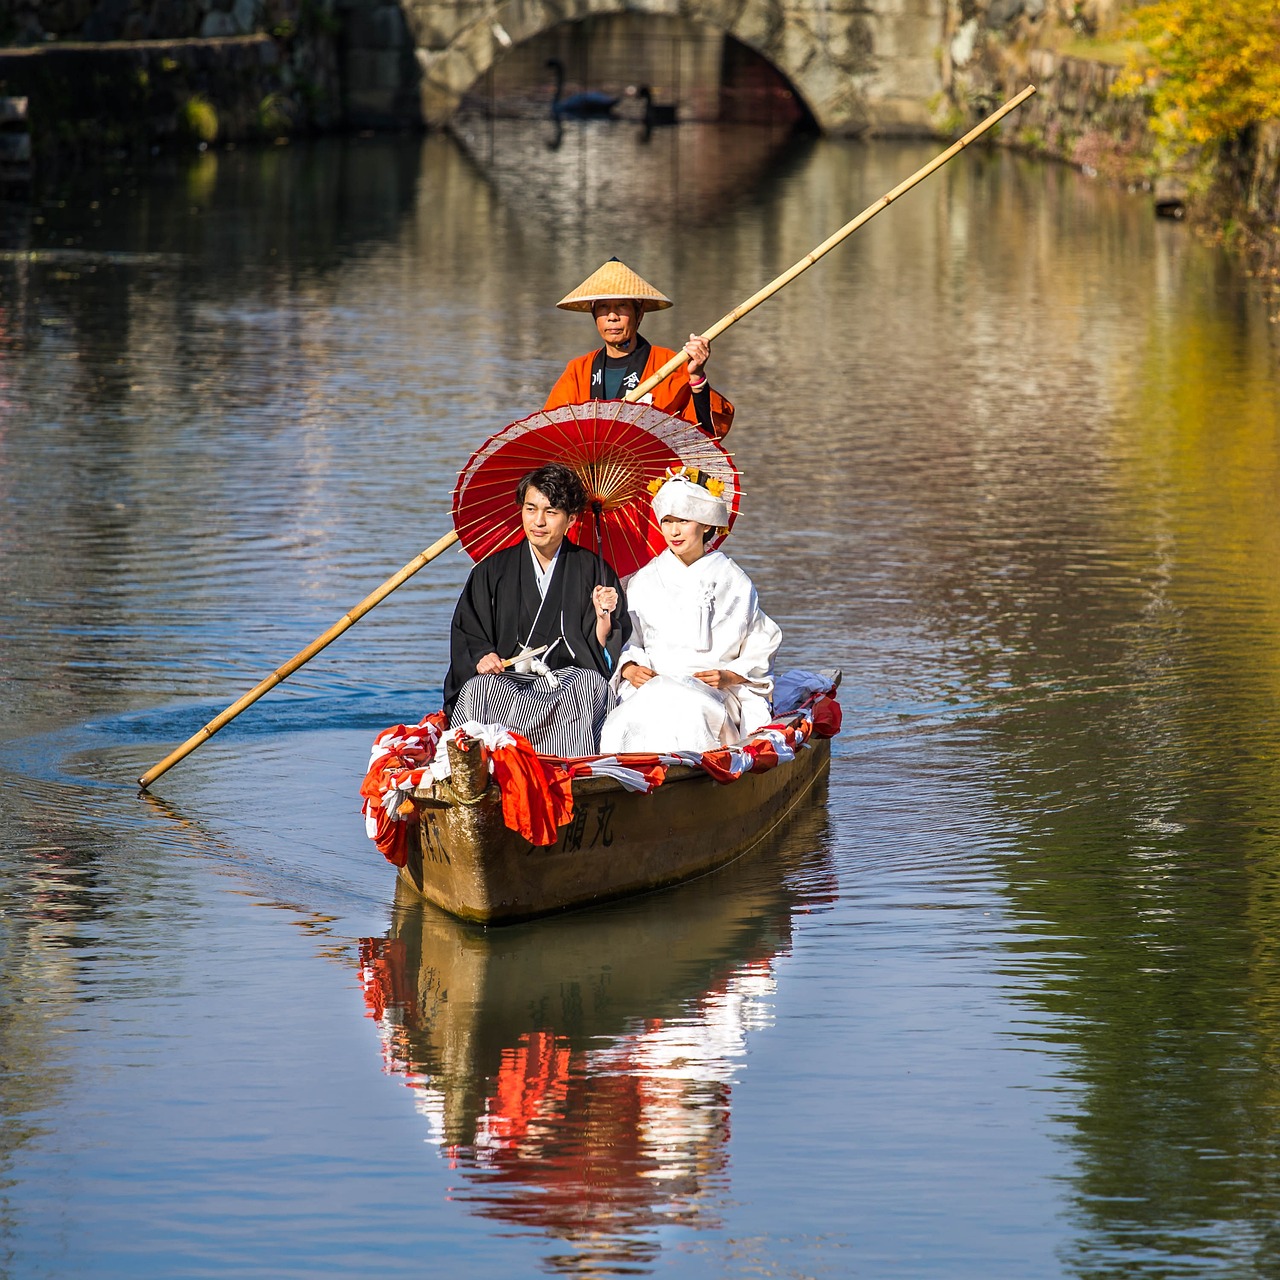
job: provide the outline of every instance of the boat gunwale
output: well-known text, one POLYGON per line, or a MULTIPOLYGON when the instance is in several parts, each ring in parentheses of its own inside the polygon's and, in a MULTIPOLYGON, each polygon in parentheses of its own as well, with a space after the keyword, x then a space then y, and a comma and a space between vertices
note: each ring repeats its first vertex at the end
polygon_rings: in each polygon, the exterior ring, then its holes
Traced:
MULTIPOLYGON (((445 809, 461 805, 474 805, 491 798, 494 803, 500 803, 500 792, 491 775, 486 788, 474 799, 461 799, 449 788, 443 796, 437 790, 441 780, 434 780, 428 785, 413 788, 409 793, 416 802, 432 809, 445 809)), ((614 777, 603 775, 579 775, 570 779, 573 797, 603 794, 613 791, 640 794, 614 777)), ((615 756, 594 756, 569 758, 539 755, 540 761, 564 764, 616 759, 621 767, 638 767, 640 761, 650 762, 663 753, 655 752, 619 753, 615 756), (635 757, 635 766, 629 763, 627 756, 635 757)), ((663 782, 646 793, 651 795, 661 787, 707 778, 717 781, 704 767, 680 763, 662 766, 665 771, 663 782)), ((804 720, 803 714, 797 711, 785 719, 770 723, 768 728, 782 730, 794 727, 804 720)), ((720 785, 731 786, 747 773, 757 771, 750 769, 720 785)), ((784 768, 793 761, 780 761, 773 768, 784 768)), ((811 744, 807 740, 798 747, 797 754, 811 744)), ((470 743, 479 742, 477 738, 467 738, 470 743)))

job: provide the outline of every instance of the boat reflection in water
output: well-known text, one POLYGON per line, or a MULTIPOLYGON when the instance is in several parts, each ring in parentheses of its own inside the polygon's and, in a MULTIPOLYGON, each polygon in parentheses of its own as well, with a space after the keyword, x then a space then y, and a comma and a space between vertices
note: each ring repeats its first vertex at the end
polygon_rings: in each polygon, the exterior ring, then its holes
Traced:
POLYGON ((457 921, 422 901, 398 880, 394 923, 387 937, 361 942, 362 978, 368 1012, 380 1025, 387 1071, 404 1075, 436 1140, 466 1181, 453 1192, 484 1217, 545 1232, 572 1245, 571 1252, 546 1260, 550 1267, 570 1271, 634 1266, 658 1254, 657 1226, 713 1227, 725 1183, 731 1092, 751 1032, 772 1023, 776 960, 789 949, 794 915, 820 909, 835 898, 828 858, 825 779, 810 806, 766 850, 680 888, 586 912, 485 932, 457 921))

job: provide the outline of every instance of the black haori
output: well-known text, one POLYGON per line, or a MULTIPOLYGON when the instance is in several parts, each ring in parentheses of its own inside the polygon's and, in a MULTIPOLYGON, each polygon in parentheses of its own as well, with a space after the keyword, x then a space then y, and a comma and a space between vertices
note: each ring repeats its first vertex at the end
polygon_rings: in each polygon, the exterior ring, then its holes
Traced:
POLYGON ((603 723, 614 701, 608 685, 597 672, 573 666, 553 671, 554 686, 546 675, 478 675, 467 681, 459 694, 450 721, 452 728, 473 720, 481 724, 500 724, 525 736, 538 753, 568 758, 595 754, 603 723))
POLYGON ((596 617, 591 594, 600 572, 596 556, 566 539, 561 544, 554 571, 544 598, 538 590, 527 540, 487 557, 473 568, 457 604, 451 630, 451 661, 444 688, 445 710, 450 713, 463 683, 475 675, 478 662, 489 652, 509 659, 532 647, 552 646, 542 658, 553 669, 573 666, 595 670, 608 679, 631 629, 621 582, 606 561, 602 584, 619 590, 619 605, 613 616, 613 629, 605 646, 596 639, 596 617))

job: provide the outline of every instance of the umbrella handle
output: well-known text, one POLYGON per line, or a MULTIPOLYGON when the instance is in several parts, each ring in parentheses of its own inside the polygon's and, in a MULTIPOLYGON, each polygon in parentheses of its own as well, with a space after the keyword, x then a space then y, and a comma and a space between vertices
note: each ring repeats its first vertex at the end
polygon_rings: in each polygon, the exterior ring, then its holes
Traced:
MULTIPOLYGON (((865 210, 794 265, 718 321, 701 335, 710 342, 807 269, 854 231, 864 224, 904 193, 934 172, 1035 93, 1037 87, 1029 85, 940 154, 865 210)), ((657 371, 625 396, 628 402, 638 401, 686 362, 689 356, 681 350, 657 371)))
POLYGON ((602 585, 604 581, 603 568, 604 568, 602 523, 603 507, 601 500, 597 498, 592 500, 591 505, 595 531, 597 568, 597 582, 602 585))

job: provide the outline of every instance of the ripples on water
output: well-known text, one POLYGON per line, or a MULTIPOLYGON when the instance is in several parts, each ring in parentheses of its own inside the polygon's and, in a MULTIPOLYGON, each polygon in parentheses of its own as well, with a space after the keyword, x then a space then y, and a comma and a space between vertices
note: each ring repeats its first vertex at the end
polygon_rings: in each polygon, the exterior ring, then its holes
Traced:
POLYGON ((928 146, 791 143, 754 131, 570 129, 550 151, 543 124, 464 124, 462 147, 440 138, 212 153, 167 173, 87 177, 34 210, 7 210, 0 264, 0 946, 0 1237, 13 1274, 413 1274, 440 1261, 475 1272, 801 1276, 1265 1275, 1275 1250, 1277 594, 1280 383, 1264 301, 1182 228, 1155 224, 1140 200, 1009 156, 967 155, 890 209, 717 344, 712 373, 740 407, 732 442, 748 495, 731 546, 785 629, 787 664, 843 666, 845 718, 826 804, 795 820, 773 850, 681 891, 483 936, 404 898, 362 833, 354 796, 372 732, 434 706, 463 557, 447 555, 139 799, 131 780, 316 635, 445 530, 455 471, 483 436, 530 411, 591 331, 552 302, 614 252, 677 298, 645 331, 669 344, 720 316, 924 162, 928 146))

